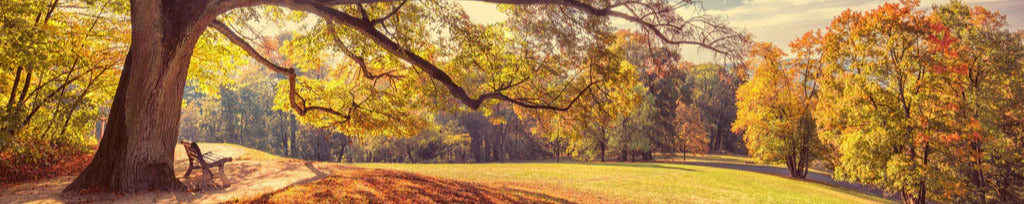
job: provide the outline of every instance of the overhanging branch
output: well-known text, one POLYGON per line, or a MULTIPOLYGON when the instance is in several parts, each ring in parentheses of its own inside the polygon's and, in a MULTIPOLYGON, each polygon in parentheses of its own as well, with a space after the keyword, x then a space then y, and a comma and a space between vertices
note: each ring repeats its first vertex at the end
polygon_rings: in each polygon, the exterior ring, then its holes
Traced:
MULTIPOLYGON (((356 30, 373 41, 387 52, 404 60, 419 68, 435 80, 439 82, 447 88, 452 95, 462 103, 473 109, 477 109, 486 100, 492 99, 506 101, 524 107, 531 108, 555 110, 566 110, 579 99, 582 92, 567 105, 562 107, 548 104, 543 104, 522 100, 518 100, 507 96, 499 91, 487 93, 475 98, 469 96, 465 89, 454 82, 452 78, 445 72, 435 65, 412 51, 404 48, 379 31, 375 29, 372 22, 366 21, 338 10, 324 5, 312 3, 301 3, 293 5, 281 5, 292 9, 305 11, 315 14, 324 18, 330 22, 347 26, 356 30)), ((583 92, 589 89, 593 84, 587 86, 583 92)))
POLYGON ((404 69, 397 69, 378 74, 375 74, 370 71, 364 57, 356 55, 353 51, 351 51, 348 47, 337 35, 332 25, 329 35, 330 34, 332 38, 344 55, 349 58, 356 62, 359 67, 363 77, 371 80, 375 80, 381 78, 396 79, 404 77, 393 73, 404 69))
MULTIPOLYGON (((621 18, 637 24, 650 34, 669 44, 692 44, 728 56, 742 56, 740 45, 746 41, 745 36, 723 25, 705 14, 693 19, 684 20, 674 12, 675 8, 666 2, 654 1, 626 1, 609 5, 603 8, 574 0, 478 0, 482 2, 522 5, 559 5, 579 9, 591 15, 621 18), (631 14, 620 12, 615 8, 626 8, 631 14), (693 23, 704 23, 699 26, 693 23)), ((346 26, 356 30, 392 55, 398 57, 415 66, 432 78, 446 87, 452 96, 472 109, 478 109, 484 100, 492 99, 506 101, 525 107, 556 110, 565 110, 580 98, 579 93, 565 108, 521 100, 509 97, 498 91, 483 94, 476 98, 469 96, 465 89, 454 82, 448 74, 429 61, 409 50, 404 48, 374 27, 382 21, 398 13, 405 1, 385 16, 379 19, 371 20, 366 17, 358 18, 329 6, 334 5, 347 5, 383 2, 393 2, 399 0, 222 0, 223 4, 238 7, 268 4, 311 13, 325 19, 329 22, 346 26)), ((259 60, 258 53, 248 52, 262 63, 273 69, 280 68, 267 60, 259 60)), ((693 3, 688 0, 682 0, 683 4, 693 3)), ((590 83, 583 92, 595 84, 590 83)))
POLYGON ((259 63, 267 67, 271 70, 282 75, 286 76, 289 82, 289 101, 292 108, 300 115, 304 115, 310 111, 319 111, 342 117, 347 121, 351 119, 351 114, 354 108, 350 109, 348 113, 343 113, 327 107, 319 106, 310 106, 306 104, 306 100, 297 92, 296 85, 296 76, 295 68, 286 68, 270 61, 256 50, 248 43, 243 40, 243 38, 233 31, 225 24, 217 20, 215 20, 209 25, 229 39, 229 41, 243 49, 249 56, 253 58, 259 63))

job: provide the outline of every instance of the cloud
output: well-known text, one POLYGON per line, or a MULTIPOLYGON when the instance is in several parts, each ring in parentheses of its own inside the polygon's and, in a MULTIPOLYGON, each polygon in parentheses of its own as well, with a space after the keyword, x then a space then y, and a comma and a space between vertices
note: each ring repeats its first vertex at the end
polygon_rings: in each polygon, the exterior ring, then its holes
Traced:
MULTIPOLYGON (((886 2, 894 2, 896 1, 878 0, 856 1, 830 0, 746 0, 742 5, 726 9, 710 9, 708 13, 728 16, 736 25, 743 26, 769 26, 804 21, 816 21, 829 20, 834 16, 847 9, 851 9, 857 11, 864 11, 872 9, 886 2)), ((1004 2, 1017 2, 1017 4, 1024 4, 1024 2, 1009 0, 968 0, 964 2, 970 5, 989 4, 1004 2)), ((933 5, 946 3, 946 0, 923 0, 920 5, 923 7, 929 7, 933 5)), ((999 10, 1016 11, 998 7, 992 9, 999 10)))
MULTIPOLYGON (((755 36, 757 40, 771 42, 781 47, 785 47, 789 41, 799 37, 802 33, 827 26, 835 16, 847 9, 851 9, 855 11, 867 11, 887 2, 896 2, 883 0, 852 1, 834 0, 745 0, 741 5, 716 10, 709 7, 708 13, 725 16, 733 26, 745 29, 755 36)), ((980 5, 1007 15, 1008 26, 1011 30, 1024 29, 1024 1, 1016 0, 966 0, 967 5, 980 5)), ((949 0, 922 0, 920 5, 922 9, 931 7, 932 5, 945 4, 949 0)))
MULTIPOLYGON (((745 30, 753 34, 757 40, 771 42, 781 47, 786 47, 788 42, 811 30, 823 28, 830 23, 833 18, 845 10, 865 11, 873 9, 886 2, 897 2, 894 0, 744 0, 705 1, 701 6, 706 9, 709 14, 725 16, 729 21, 731 25, 745 30)), ((999 11, 1007 16, 1008 28, 1012 30, 1024 29, 1024 0, 962 0, 969 5, 979 5, 991 10, 999 11)), ((472 1, 455 1, 463 6, 472 21, 476 23, 488 24, 498 22, 509 18, 503 13, 498 11, 495 4, 472 1)), ((681 51, 688 60, 696 62, 708 62, 713 60, 711 52, 688 48, 681 51)), ((928 8, 934 5, 947 3, 949 0, 921 0, 921 8, 928 8)), ((636 28, 633 24, 624 20, 612 18, 612 24, 618 27, 627 28, 636 28)))

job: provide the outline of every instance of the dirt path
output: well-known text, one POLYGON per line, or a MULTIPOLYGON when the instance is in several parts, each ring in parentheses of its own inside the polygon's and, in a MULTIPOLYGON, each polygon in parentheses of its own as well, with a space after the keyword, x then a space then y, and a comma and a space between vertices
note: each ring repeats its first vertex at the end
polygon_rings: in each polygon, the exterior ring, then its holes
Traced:
POLYGON ((208 203, 223 202, 263 195, 283 188, 293 184, 308 182, 333 174, 351 171, 369 171, 365 169, 344 166, 337 164, 309 162, 282 158, 228 144, 199 144, 203 151, 212 151, 236 160, 227 164, 225 170, 228 179, 221 177, 220 173, 214 170, 216 178, 211 180, 209 176, 195 170, 188 179, 182 178, 188 164, 183 148, 178 145, 175 154, 175 167, 176 175, 187 185, 198 190, 191 192, 144 192, 125 195, 104 194, 100 195, 60 195, 61 190, 75 178, 73 176, 59 177, 54 179, 32 182, 16 185, 6 189, 0 189, 0 203, 48 203, 81 202, 148 203, 156 202, 161 203, 195 202, 208 203))
MULTIPOLYGON (((807 175, 806 180, 844 188, 851 189, 864 193, 892 200, 896 201, 900 201, 900 197, 894 194, 888 195, 882 190, 877 188, 854 183, 839 181, 835 181, 830 175, 809 171, 807 175)), ((724 162, 713 162, 691 161, 685 162, 677 162, 683 164, 723 168, 747 171, 769 174, 786 177, 789 177, 789 171, 786 169, 781 167, 747 164, 740 164, 724 162)))

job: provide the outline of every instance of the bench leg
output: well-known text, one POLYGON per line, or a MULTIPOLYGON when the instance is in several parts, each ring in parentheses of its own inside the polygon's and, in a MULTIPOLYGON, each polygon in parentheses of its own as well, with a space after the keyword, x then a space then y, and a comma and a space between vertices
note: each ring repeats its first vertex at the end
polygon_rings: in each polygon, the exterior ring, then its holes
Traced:
POLYGON ((204 167, 203 169, 206 174, 210 175, 211 181, 214 177, 213 174, 209 168, 208 167, 204 167))
POLYGON ((219 171, 222 175, 225 180, 229 179, 228 178, 226 174, 226 172, 224 172, 224 166, 223 164, 218 166, 219 167, 219 171))
POLYGON ((184 176, 185 178, 189 178, 189 176, 193 168, 193 162, 190 158, 189 163, 189 167, 186 172, 184 176))

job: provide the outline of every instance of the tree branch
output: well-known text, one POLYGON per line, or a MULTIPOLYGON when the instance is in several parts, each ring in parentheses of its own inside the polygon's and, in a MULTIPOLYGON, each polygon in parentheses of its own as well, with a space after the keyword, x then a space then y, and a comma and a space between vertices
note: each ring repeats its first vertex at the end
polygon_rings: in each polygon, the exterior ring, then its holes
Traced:
POLYGON ((319 106, 308 106, 304 98, 297 92, 296 85, 296 76, 295 68, 286 68, 272 62, 257 51, 248 43, 243 40, 243 38, 233 31, 226 25, 217 20, 215 20, 209 25, 229 39, 234 44, 241 48, 258 62, 274 72, 284 75, 288 78, 289 84, 289 101, 292 108, 300 115, 304 115, 310 111, 319 111, 343 117, 345 122, 351 119, 351 110, 346 114, 327 107, 319 106))
POLYGON ((385 20, 397 14, 400 9, 407 3, 407 0, 403 0, 401 3, 388 14, 383 17, 376 19, 375 19, 370 22, 373 24, 379 24, 385 20))
MULTIPOLYGON (((743 47, 739 45, 746 42, 745 36, 723 25, 705 14, 696 19, 684 20, 676 14, 670 5, 662 2, 642 2, 613 4, 605 8, 601 8, 574 0, 478 0, 484 2, 503 4, 530 5, 559 5, 579 9, 591 15, 621 18, 640 25, 643 29, 668 44, 693 44, 718 53, 733 57, 744 55, 737 51, 743 47), (641 13, 628 14, 611 9, 620 7, 631 9, 639 9, 641 13), (704 22, 704 27, 695 26, 692 22, 704 22), (733 39, 722 41, 723 38, 733 39), (701 30, 711 30, 696 33, 701 30)), ((265 4, 285 7, 290 9, 308 12, 321 17, 332 23, 344 25, 356 30, 389 53, 417 67, 433 79, 446 87, 452 96, 472 109, 478 109, 484 100, 493 99, 505 101, 524 107, 557 110, 565 110, 577 101, 582 93, 577 95, 565 108, 514 99, 499 92, 483 94, 476 98, 469 96, 465 89, 454 82, 448 74, 429 61, 400 45, 376 29, 375 25, 399 12, 406 0, 384 18, 369 21, 365 15, 362 19, 330 7, 332 5, 346 5, 382 2, 390 2, 398 0, 281 0, 277 1, 267 0, 223 0, 218 2, 224 11, 233 8, 265 4)), ((275 65, 261 56, 243 41, 232 40, 260 62, 276 72, 283 73, 291 79, 294 71, 275 65)), ((590 83, 582 92, 589 90, 596 83, 590 83)), ((227 27, 216 21, 214 27, 227 27)), ((683 0, 683 4, 691 4, 691 0, 683 0)), ((295 104, 293 93, 293 107, 304 107, 295 104)))
POLYGON ((329 21, 335 23, 345 25, 360 32, 393 55, 403 59, 419 68, 430 76, 430 77, 443 84, 455 98, 472 109, 477 109, 485 100, 492 99, 506 101, 523 107, 530 108, 557 110, 566 110, 579 99, 583 92, 589 89, 594 83, 589 85, 566 106, 562 107, 551 105, 547 105, 514 99, 500 92, 493 92, 482 95, 476 98, 469 96, 465 89, 454 82, 448 74, 432 63, 413 52, 402 47, 379 31, 375 29, 372 23, 359 20, 358 18, 332 8, 318 4, 302 4, 298 5, 281 5, 286 7, 291 6, 296 6, 293 9, 309 12, 323 17, 329 21))
POLYGON ((369 69, 363 57, 357 55, 349 49, 345 43, 341 41, 341 40, 335 33, 333 26, 331 26, 330 33, 334 41, 342 52, 344 54, 349 58, 356 62, 359 67, 361 72, 366 79, 375 80, 384 77, 391 79, 396 79, 401 78, 404 76, 392 74, 402 69, 398 69, 389 71, 379 74, 373 74, 369 69))

